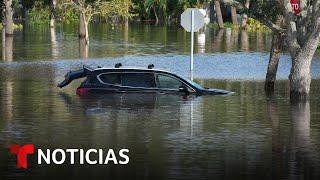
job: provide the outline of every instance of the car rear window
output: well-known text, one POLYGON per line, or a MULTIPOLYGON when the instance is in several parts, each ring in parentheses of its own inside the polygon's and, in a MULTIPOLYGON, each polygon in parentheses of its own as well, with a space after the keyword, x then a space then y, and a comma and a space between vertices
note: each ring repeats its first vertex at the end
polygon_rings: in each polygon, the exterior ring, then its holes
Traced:
POLYGON ((155 87, 155 78, 153 73, 123 73, 122 76, 122 86, 140 87, 150 88, 155 87))
POLYGON ((119 73, 111 73, 109 74, 101 74, 99 77, 102 82, 109 84, 115 85, 119 85, 121 84, 121 80, 120 75, 119 73))

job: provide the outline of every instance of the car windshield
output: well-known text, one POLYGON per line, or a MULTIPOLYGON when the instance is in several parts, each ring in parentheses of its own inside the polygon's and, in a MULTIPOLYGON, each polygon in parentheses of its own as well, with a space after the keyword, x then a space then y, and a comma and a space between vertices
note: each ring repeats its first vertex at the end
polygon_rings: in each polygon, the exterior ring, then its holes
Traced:
POLYGON ((187 78, 181 77, 179 77, 186 81, 193 86, 198 89, 203 90, 204 88, 200 85, 194 82, 187 78))

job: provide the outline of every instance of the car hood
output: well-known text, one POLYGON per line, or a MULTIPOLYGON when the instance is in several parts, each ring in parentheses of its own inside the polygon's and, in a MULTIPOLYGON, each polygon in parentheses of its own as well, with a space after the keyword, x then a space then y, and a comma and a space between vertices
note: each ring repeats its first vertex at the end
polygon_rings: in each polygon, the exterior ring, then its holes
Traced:
POLYGON ((204 95, 230 95, 235 93, 233 92, 220 89, 215 89, 212 88, 208 89, 204 89, 203 92, 204 95))

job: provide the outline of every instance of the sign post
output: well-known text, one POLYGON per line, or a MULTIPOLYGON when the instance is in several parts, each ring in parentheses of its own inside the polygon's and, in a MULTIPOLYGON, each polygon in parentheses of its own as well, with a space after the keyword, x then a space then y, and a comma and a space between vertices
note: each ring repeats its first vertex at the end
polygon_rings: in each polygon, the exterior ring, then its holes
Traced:
POLYGON ((191 46, 190 53, 190 79, 193 80, 193 64, 194 58, 193 60, 194 42, 194 32, 198 32, 200 28, 201 28, 204 26, 205 22, 204 23, 205 15, 205 14, 198 9, 196 8, 187 8, 181 15, 181 25, 186 31, 191 33, 191 43, 190 48, 191 46))
POLYGON ((190 57, 190 79, 193 80, 193 58, 194 42, 194 10, 192 10, 191 13, 191 42, 190 57))

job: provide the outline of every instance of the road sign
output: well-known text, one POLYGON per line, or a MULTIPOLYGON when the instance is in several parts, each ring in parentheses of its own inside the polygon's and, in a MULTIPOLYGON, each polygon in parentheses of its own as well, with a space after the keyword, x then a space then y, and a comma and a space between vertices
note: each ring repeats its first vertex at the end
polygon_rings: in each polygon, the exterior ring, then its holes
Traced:
POLYGON ((203 27, 205 23, 204 18, 205 20, 205 10, 201 9, 193 8, 187 8, 181 15, 181 25, 187 32, 191 32, 192 20, 191 21, 192 11, 194 14, 194 19, 193 28, 194 32, 196 32, 203 27))
POLYGON ((205 23, 205 19, 206 11, 195 8, 187 8, 181 15, 181 25, 186 31, 191 32, 191 41, 190 60, 190 79, 193 80, 193 58, 194 40, 194 32, 196 32, 201 28, 203 27, 205 23))
POLYGON ((295 15, 299 15, 301 11, 300 6, 300 0, 290 0, 290 1, 292 8, 293 11, 295 15))

